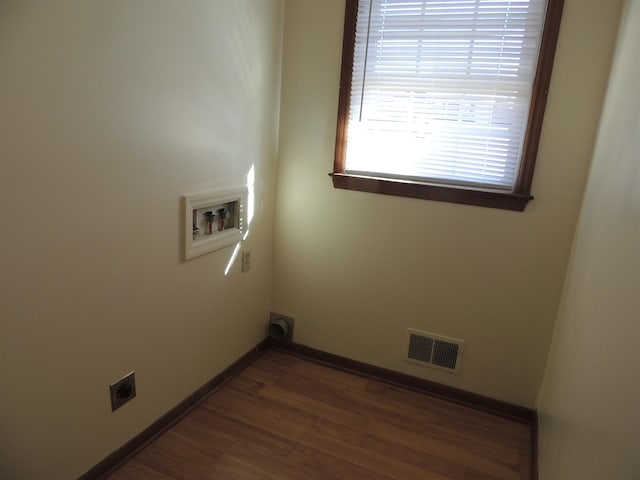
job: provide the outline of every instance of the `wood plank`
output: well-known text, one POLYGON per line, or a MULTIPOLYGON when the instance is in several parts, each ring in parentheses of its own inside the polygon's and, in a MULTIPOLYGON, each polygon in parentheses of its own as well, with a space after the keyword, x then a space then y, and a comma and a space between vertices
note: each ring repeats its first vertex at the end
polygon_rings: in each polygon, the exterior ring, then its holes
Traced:
POLYGON ((450 475, 444 475, 410 463, 398 459, 383 455, 379 452, 360 447, 337 439, 333 437, 311 433, 306 435, 301 439, 300 444, 339 458, 359 466, 367 468, 397 480, 450 480, 454 478, 461 478, 462 470, 458 473, 452 471, 450 475))
POLYGON ((304 478, 334 479, 365 480, 391 480, 391 477, 386 476, 367 467, 363 467, 316 449, 308 447, 299 443, 294 448, 287 459, 294 464, 303 466, 309 476, 304 478))
POLYGON ((111 475, 109 480, 171 480, 172 477, 168 476, 153 469, 134 459, 133 459, 111 475))
POLYGON ((225 413, 203 407, 202 409, 194 413, 203 421, 207 422, 210 428, 221 431, 231 436, 235 439, 240 438, 256 444, 277 454, 284 456, 292 449, 297 441, 286 437, 269 429, 261 427, 257 425, 249 423, 240 418, 229 417, 225 413))
POLYGON ((242 375, 239 375, 227 384, 230 386, 238 390, 254 395, 258 394, 266 384, 258 380, 253 379, 242 375))
POLYGON ((300 391, 290 382, 286 380, 281 380, 274 385, 267 387, 261 391, 261 397, 271 400, 275 403, 280 403, 293 411, 310 413, 342 425, 362 430, 366 427, 368 420, 365 416, 358 412, 354 412, 347 408, 336 406, 335 402, 327 402, 325 398, 315 398, 313 394, 308 392, 300 391))
POLYGON ((224 452, 235 440, 238 437, 216 427, 216 426, 206 414, 200 406, 190 415, 184 418, 169 431, 179 437, 182 442, 206 455, 218 456, 224 452))
POLYGON ((485 474, 481 472, 478 472, 472 469, 466 469, 465 473, 464 480, 500 480, 499 478, 491 475, 485 474))
POLYGON ((283 437, 293 440, 299 439, 305 431, 299 423, 286 417, 276 410, 268 408, 269 403, 262 399, 231 388, 227 388, 219 392, 203 403, 204 408, 216 411, 221 414, 268 431, 283 437))
POLYGON ((296 480, 310 478, 320 478, 315 475, 309 476, 309 472, 300 466, 288 461, 286 457, 275 455, 271 452, 263 448, 241 439, 238 439, 231 447, 227 453, 230 456, 235 458, 241 462, 249 465, 267 475, 273 473, 276 478, 287 480, 296 480))
POLYGON ((292 371, 294 373, 300 373, 307 377, 313 377, 317 379, 323 379, 328 380, 336 384, 340 384, 349 388, 354 388, 361 389, 365 388, 369 381, 367 378, 357 376, 347 372, 308 361, 300 362, 293 366, 292 371))
POLYGON ((393 400, 420 408, 424 414, 429 414, 433 418, 439 418, 449 426, 453 425, 457 428, 463 425, 467 427, 478 427, 477 433, 484 436, 498 428, 497 439, 501 442, 508 436, 509 442, 529 445, 531 425, 479 411, 470 407, 449 402, 445 400, 380 382, 371 380, 366 387, 366 391, 373 393, 382 400, 393 400))
POLYGON ((480 472, 493 475, 505 480, 520 480, 520 467, 488 459, 480 455, 473 453, 471 449, 457 446, 442 441, 429 436, 428 431, 421 434, 404 430, 395 426, 374 420, 369 427, 369 433, 385 438, 390 438, 394 441, 409 448, 413 448, 448 461, 462 465, 470 466, 480 472))
POLYGON ((232 480, 279 480, 278 472, 274 472, 275 477, 267 473, 258 468, 244 462, 226 453, 220 456, 213 467, 216 473, 232 480))
POLYGON ((258 364, 252 364, 239 374, 239 376, 253 380, 261 383, 264 385, 270 385, 274 383, 280 378, 280 375, 275 374, 266 370, 260 368, 258 364))
POLYGON ((216 459, 215 455, 205 455, 185 444, 170 430, 157 439, 134 458, 138 462, 171 478, 181 480, 220 479, 224 478, 214 473, 213 468, 216 459))
POLYGON ((270 339, 270 347, 285 353, 290 353, 301 359, 309 360, 361 376, 378 380, 407 389, 447 400, 453 403, 467 406, 518 422, 531 425, 537 421, 537 414, 534 410, 514 404, 442 384, 362 362, 319 350, 303 345, 291 342, 284 342, 270 339))
POLYGON ((215 393, 111 476, 112 480, 168 479, 249 480, 307 479, 314 480, 342 479, 357 480, 531 480, 531 425, 493 415, 402 388, 328 367, 280 352, 269 351, 215 393))

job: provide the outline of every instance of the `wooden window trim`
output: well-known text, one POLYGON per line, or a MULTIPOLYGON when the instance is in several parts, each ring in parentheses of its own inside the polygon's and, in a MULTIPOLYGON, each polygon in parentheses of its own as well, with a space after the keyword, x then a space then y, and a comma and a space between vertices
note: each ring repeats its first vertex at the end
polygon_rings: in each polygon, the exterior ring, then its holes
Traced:
POLYGON ((521 162, 513 192, 467 189, 462 187, 437 185, 417 182, 365 176, 345 173, 345 141, 348 124, 356 24, 358 7, 358 0, 346 0, 344 31, 338 112, 334 165, 331 175, 335 188, 448 202, 519 211, 524 211, 527 204, 532 198, 531 187, 552 71, 564 4, 564 0, 548 0, 535 78, 533 84, 530 108, 521 162))

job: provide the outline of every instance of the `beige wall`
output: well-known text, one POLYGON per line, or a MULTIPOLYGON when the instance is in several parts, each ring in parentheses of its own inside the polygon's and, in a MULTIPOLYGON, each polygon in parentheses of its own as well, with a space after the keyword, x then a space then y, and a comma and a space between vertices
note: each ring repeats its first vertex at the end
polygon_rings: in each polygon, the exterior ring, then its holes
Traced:
POLYGON ((0 4, 0 233, 0 479, 72 479, 92 467, 263 339, 271 296, 271 257, 283 3, 279 0, 151 0, 127 1, 59 0, 3 0, 0 4), (253 164, 256 170, 256 214, 245 246, 252 251, 252 271, 242 275, 237 263, 224 275, 233 247, 186 262, 180 261, 180 194, 241 182, 253 164), (138 397, 115 413, 110 412, 108 385, 130 370, 136 370, 138 397))
POLYGON ((572 256, 539 404, 540 418, 540 479, 545 480, 630 480, 640 478, 640 388, 639 375, 640 351, 638 344, 640 333, 638 288, 640 284, 640 162, 640 67, 637 61, 640 42, 640 1, 630 0, 623 16, 619 41, 584 203, 574 242, 572 256))
POLYGON ((275 253, 274 310, 296 318, 295 341, 312 347, 531 407, 535 405, 563 282, 571 242, 592 150, 592 144, 609 67, 621 2, 567 0, 533 190, 536 197, 524 213, 519 213, 333 189, 327 173, 332 169, 338 90, 344 0, 289 0, 286 5, 275 253), (406 326, 467 340, 467 348, 460 378, 402 362, 406 326))

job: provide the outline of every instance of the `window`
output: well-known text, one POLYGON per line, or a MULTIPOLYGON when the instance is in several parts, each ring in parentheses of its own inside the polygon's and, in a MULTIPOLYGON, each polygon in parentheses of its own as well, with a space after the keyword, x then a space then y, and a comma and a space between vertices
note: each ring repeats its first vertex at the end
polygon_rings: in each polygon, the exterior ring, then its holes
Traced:
POLYGON ((563 4, 563 0, 346 0, 346 10, 338 122, 333 179, 334 187, 523 211, 531 198, 530 189, 563 4))

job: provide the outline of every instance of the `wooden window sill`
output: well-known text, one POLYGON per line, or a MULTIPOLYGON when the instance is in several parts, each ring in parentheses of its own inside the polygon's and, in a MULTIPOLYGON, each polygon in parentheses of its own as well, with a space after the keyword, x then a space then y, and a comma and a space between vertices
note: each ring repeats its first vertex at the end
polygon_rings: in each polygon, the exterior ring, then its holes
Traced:
POLYGON ((398 196, 478 206, 516 211, 523 211, 529 201, 534 198, 530 195, 526 195, 507 192, 468 189, 452 186, 435 185, 411 181, 380 178, 341 173, 330 173, 335 188, 398 196))

